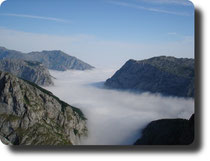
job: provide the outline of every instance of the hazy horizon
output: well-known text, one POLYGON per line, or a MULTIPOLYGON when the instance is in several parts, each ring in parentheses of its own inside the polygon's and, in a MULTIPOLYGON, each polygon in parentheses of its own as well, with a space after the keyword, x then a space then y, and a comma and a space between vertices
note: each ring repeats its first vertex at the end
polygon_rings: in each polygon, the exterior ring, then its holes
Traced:
POLYGON ((94 66, 99 67, 121 66, 129 59, 135 59, 139 60, 161 55, 190 58, 194 58, 194 7, 192 3, 186 0, 97 0, 92 0, 88 1, 80 0, 63 0, 62 2, 58 0, 51 1, 47 0, 26 1, 22 0, 8 0, 0 6, 0 45, 9 49, 17 50, 22 52, 26 52, 48 50, 61 50, 86 62, 94 66))

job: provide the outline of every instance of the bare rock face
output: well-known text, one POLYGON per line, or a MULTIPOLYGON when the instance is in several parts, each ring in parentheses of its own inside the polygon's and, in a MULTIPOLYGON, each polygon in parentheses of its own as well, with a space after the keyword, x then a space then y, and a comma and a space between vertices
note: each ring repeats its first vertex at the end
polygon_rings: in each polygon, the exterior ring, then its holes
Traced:
POLYGON ((194 97, 194 59, 180 58, 162 56, 156 57, 149 59, 138 61, 134 60, 130 60, 125 63, 122 68, 117 71, 110 79, 106 80, 105 85, 110 88, 120 89, 124 89, 138 91, 140 92, 147 91, 154 93, 160 93, 164 95, 169 95, 183 97, 194 97))
POLYGON ((86 119, 82 112, 77 108, 73 107, 62 101, 50 92, 30 82, 22 80, 8 73, 2 72, 0 70, 0 135, 3 142, 7 144, 18 145, 75 145, 80 143, 80 138, 87 135, 86 119))
POLYGON ((0 70, 3 71, 11 73, 16 76, 23 79, 38 84, 36 85, 46 86, 53 85, 52 77, 51 76, 47 68, 44 67, 41 63, 32 61, 17 60, 11 59, 3 59, 5 60, 0 60, 0 70))

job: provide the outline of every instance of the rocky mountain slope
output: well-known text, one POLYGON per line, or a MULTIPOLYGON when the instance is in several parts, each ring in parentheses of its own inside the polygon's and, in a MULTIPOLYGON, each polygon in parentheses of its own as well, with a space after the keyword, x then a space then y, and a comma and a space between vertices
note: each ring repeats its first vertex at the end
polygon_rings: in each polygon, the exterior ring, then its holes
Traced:
POLYGON ((71 69, 78 70, 88 70, 94 68, 94 67, 82 61, 75 57, 69 55, 59 50, 47 51, 37 52, 33 52, 26 54, 13 50, 9 50, 3 47, 0 47, 0 59, 19 59, 31 61, 37 61, 41 63, 46 67, 49 69, 63 71, 71 69))
POLYGON ((191 144, 194 140, 194 116, 193 114, 189 120, 181 119, 165 119, 154 121, 153 121, 147 125, 145 129, 143 130, 142 137, 135 142, 135 145, 187 145, 191 144))
POLYGON ((8 73, 0 71, 0 136, 3 142, 8 144, 19 145, 74 145, 79 144, 81 137, 87 135, 86 119, 82 112, 79 109, 69 105, 53 95, 52 93, 32 83, 18 78, 8 73))
POLYGON ((53 83, 52 78, 49 72, 41 63, 37 62, 20 60, 8 59, 2 59, 4 60, 0 60, 0 70, 3 71, 11 73, 16 76, 25 80, 27 80, 37 84, 37 85, 46 86, 53 85, 53 83))
POLYGON ((159 56, 161 57, 156 57, 149 59, 138 61, 134 60, 130 60, 125 63, 112 77, 105 82, 105 84, 107 87, 119 89, 127 89, 137 91, 148 91, 154 93, 161 93, 165 95, 170 95, 182 97, 194 97, 194 59, 178 58, 173 57, 159 56))

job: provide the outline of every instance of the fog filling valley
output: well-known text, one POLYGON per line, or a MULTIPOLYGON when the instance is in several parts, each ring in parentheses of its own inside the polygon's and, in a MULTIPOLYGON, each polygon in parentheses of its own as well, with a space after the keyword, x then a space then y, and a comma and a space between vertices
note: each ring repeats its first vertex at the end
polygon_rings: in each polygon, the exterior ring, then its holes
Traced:
POLYGON ((94 70, 80 71, 67 71, 63 72, 55 71, 50 71, 51 75, 57 79, 54 79, 55 86, 47 87, 45 88, 58 97, 71 105, 81 109, 87 118, 88 136, 82 140, 82 144, 87 145, 131 145, 140 137, 141 131, 150 121, 166 118, 184 118, 189 119, 194 112, 194 99, 190 98, 164 97, 160 95, 147 93, 137 94, 126 91, 114 90, 102 88, 104 81, 112 76, 116 70, 112 69, 92 69, 94 70))

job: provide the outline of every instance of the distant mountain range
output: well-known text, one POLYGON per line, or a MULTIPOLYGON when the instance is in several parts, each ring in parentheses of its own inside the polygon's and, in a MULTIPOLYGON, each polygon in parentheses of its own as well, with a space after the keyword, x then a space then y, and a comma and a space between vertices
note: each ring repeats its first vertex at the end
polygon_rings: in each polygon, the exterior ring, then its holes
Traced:
POLYGON ((0 60, 0 71, 3 71, 8 72, 18 77, 28 81, 38 84, 36 85, 46 86, 53 85, 52 77, 51 76, 47 68, 42 65, 42 64, 38 62, 22 60, 18 59, 17 60, 13 59, 2 59, 4 60, 0 60))
POLYGON ((69 55, 59 50, 48 51, 36 52, 31 52, 27 54, 17 51, 13 50, 9 50, 3 47, 0 47, 0 60, 3 59, 18 59, 32 61, 36 61, 41 63, 46 67, 49 69, 61 71, 70 70, 68 69, 81 70, 88 70, 94 68, 94 67, 82 61, 75 57, 69 55))
POLYGON ((143 130, 142 135, 143 136, 134 143, 136 145, 188 145, 194 142, 194 113, 189 120, 183 119, 164 119, 153 121, 146 126, 143 130))
POLYGON ((130 60, 125 63, 110 79, 106 80, 105 85, 110 88, 131 90, 141 92, 148 91, 154 93, 160 93, 164 95, 169 95, 183 97, 194 97, 194 59, 180 58, 162 56, 158 57, 154 57, 149 59, 139 61, 135 60, 130 60))
POLYGON ((87 135, 86 119, 84 115, 81 110, 70 105, 62 101, 50 92, 28 81, 23 80, 16 77, 8 73, 0 71, 0 138, 5 144, 14 145, 76 145, 80 143, 80 138, 87 135))

